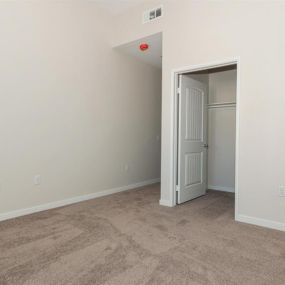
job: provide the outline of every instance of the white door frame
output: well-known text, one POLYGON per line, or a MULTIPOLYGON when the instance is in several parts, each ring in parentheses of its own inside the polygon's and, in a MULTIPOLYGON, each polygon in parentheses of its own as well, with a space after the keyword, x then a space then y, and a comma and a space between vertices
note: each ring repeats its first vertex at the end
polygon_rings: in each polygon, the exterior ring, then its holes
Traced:
POLYGON ((177 123, 178 123, 177 119, 178 113, 177 96, 178 76, 182 74, 192 72, 199 71, 232 65, 237 65, 237 78, 236 101, 236 132, 235 159, 235 218, 237 221, 238 213, 238 169, 239 147, 239 133, 240 101, 240 59, 241 58, 237 57, 227 59, 218 61, 195 65, 182 67, 177 69, 172 70, 171 75, 171 88, 173 111, 172 121, 173 127, 173 139, 172 144, 173 146, 171 155, 172 159, 172 168, 171 179, 172 183, 171 192, 172 192, 170 196, 171 200, 171 206, 176 206, 176 184, 177 164, 178 160, 177 153, 178 149, 177 136, 178 132, 177 123))

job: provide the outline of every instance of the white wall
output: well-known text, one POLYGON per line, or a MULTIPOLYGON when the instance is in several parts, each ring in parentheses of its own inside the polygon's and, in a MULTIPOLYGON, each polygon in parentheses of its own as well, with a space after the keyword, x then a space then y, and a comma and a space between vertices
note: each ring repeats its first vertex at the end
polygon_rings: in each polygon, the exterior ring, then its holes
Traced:
POLYGON ((115 19, 114 44, 139 38, 156 32, 163 31, 163 61, 162 136, 162 168, 161 199, 167 203, 172 204, 173 200, 172 178, 173 151, 173 100, 171 76, 172 70, 180 67, 219 61, 239 56, 241 61, 240 78, 240 100, 239 137, 238 174, 237 178, 239 186, 237 198, 238 202, 237 218, 244 221, 273 227, 285 230, 285 199, 278 195, 278 185, 285 185, 285 180, 283 162, 285 158, 284 146, 285 142, 284 124, 285 118, 284 106, 285 102, 283 79, 285 60, 285 37, 280 36, 283 34, 285 5, 284 1, 197 1, 181 0, 178 5, 177 1, 149 1, 145 4, 131 10, 115 19), (162 20, 142 25, 141 20, 143 11, 160 3, 164 4, 164 16, 162 20))
POLYGON ((226 70, 228 71, 224 71, 212 73, 209 74, 209 104, 218 103, 232 102, 236 102, 236 84, 237 74, 236 70, 226 70))
POLYGON ((160 135, 161 101, 161 71, 112 50, 110 42, 112 29, 110 16, 100 9, 91 1, 19 1, 0 1, 0 137, 0 215, 12 211, 117 187, 160 177, 160 142, 156 137, 160 135), (40 173, 42 180, 40 186, 33 186, 33 176, 40 173), (125 164, 129 164, 129 170, 125 172, 125 164))
MULTIPOLYGON (((235 120, 236 112, 235 107, 230 107, 226 107, 214 108, 210 108, 208 112, 208 142, 209 146, 208 153, 208 189, 217 190, 233 192, 235 191, 235 145, 236 118, 235 120)), ((236 102, 236 70, 230 70, 228 71, 218 72, 209 74, 209 104, 215 103, 236 102)))

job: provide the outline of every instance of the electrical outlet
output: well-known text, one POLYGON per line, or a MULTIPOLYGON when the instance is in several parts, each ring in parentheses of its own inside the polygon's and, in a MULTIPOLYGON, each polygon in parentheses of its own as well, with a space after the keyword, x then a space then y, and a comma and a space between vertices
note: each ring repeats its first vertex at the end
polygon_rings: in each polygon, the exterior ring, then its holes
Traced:
POLYGON ((35 175, 33 181, 34 185, 40 185, 41 183, 41 176, 39 175, 35 175))
POLYGON ((285 197, 285 186, 279 186, 279 196, 284 197, 285 197))

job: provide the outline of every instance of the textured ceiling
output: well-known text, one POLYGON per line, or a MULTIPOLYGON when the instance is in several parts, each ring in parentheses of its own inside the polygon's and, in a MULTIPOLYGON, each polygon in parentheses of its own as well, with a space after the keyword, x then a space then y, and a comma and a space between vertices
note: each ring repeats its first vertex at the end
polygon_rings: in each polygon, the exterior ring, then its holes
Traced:
POLYGON ((137 40, 117 47, 119 50, 125 53, 135 57, 144 62, 159 68, 163 67, 162 66, 162 35, 163 34, 159 33, 143 38, 137 40), (149 45, 149 49, 147 51, 143 51, 143 52, 139 49, 139 45, 142 43, 146 43, 149 45))
POLYGON ((111 13, 114 14, 119 14, 129 9, 130 8, 135 6, 143 2, 148 1, 146 0, 92 0, 92 1, 97 3, 101 6, 106 9, 111 13))

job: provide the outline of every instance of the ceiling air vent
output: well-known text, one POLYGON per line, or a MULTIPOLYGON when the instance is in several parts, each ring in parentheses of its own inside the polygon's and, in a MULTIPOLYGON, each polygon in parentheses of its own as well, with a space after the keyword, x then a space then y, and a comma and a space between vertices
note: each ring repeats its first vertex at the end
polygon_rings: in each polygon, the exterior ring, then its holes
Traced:
POLYGON ((162 14, 163 10, 162 12, 162 6, 159 6, 159 7, 149 10, 145 11, 143 14, 143 24, 150 22, 159 18, 162 17, 163 13, 162 14))

